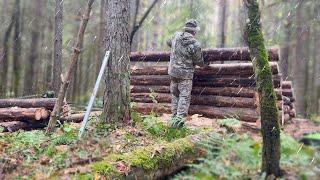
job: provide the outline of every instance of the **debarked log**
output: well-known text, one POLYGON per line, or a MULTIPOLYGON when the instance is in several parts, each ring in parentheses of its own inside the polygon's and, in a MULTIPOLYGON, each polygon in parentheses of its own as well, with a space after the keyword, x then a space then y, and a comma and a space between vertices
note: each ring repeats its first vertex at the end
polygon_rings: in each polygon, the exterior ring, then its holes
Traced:
MULTIPOLYGON (((255 103, 253 98, 233 97, 220 96, 210 95, 192 95, 191 98, 191 105, 208 105, 216 107, 229 107, 250 108, 256 108, 257 106, 255 103)), ((170 103, 172 98, 171 94, 159 93, 155 94, 145 93, 131 93, 131 101, 136 102, 153 103, 151 102, 155 101, 159 103, 170 103)))
MULTIPOLYGON (((104 177, 108 179, 162 179, 180 170, 187 165, 194 162, 197 159, 206 155, 205 151, 199 142, 207 141, 212 137, 211 133, 200 133, 202 134, 188 136, 171 142, 164 142, 159 144, 142 147, 127 153, 121 154, 110 154, 101 161, 93 163, 89 166, 92 172, 98 177, 104 177)), ((216 144, 212 142, 212 146, 219 146, 219 142, 216 144)), ((216 141, 222 141, 218 137, 216 141)))
POLYGON ((49 111, 44 108, 23 108, 14 107, 10 108, 0 108, 0 121, 13 120, 44 120, 48 118, 50 113, 49 111))
MULTIPOLYGON (((247 108, 242 108, 220 107, 216 107, 201 105, 191 105, 189 109, 189 115, 196 114, 200 114, 206 117, 211 118, 218 118, 220 119, 233 117, 243 121, 252 122, 256 122, 259 118, 259 113, 255 110, 257 109, 247 108)), ((147 114, 153 111, 155 112, 162 113, 171 113, 171 106, 170 104, 162 103, 155 104, 151 103, 134 103, 133 110, 134 110, 143 114, 147 114)))
POLYGON ((27 108, 43 108, 47 109, 52 110, 55 104, 57 99, 55 98, 34 98, 32 99, 0 99, 0 108, 16 107, 27 108))
MULTIPOLYGON (((205 61, 209 62, 222 61, 251 61, 249 50, 247 47, 243 48, 239 47, 240 48, 226 48, 208 49, 204 49, 202 52, 203 57, 205 61)), ((170 59, 170 52, 168 51, 162 52, 132 52, 130 56, 130 61, 133 62, 137 61, 152 62, 169 61, 170 59)), ((279 61, 279 55, 278 48, 268 48, 269 61, 279 61)))
MULTIPOLYGON (((243 78, 241 77, 227 76, 225 77, 219 77, 201 78, 195 77, 193 80, 193 86, 204 87, 254 87, 256 86, 256 82, 254 77, 243 78)), ((170 79, 169 75, 142 75, 140 76, 131 76, 131 80, 130 81, 132 85, 152 85, 165 86, 169 86, 170 84, 170 79)), ((274 86, 275 88, 280 87, 281 83, 281 76, 276 74, 273 78, 274 86)))
MULTIPOLYGON (((211 64, 211 65, 195 69, 195 76, 201 76, 220 75, 236 75, 240 76, 247 75, 253 75, 254 73, 252 63, 233 63, 231 64, 211 64)), ((135 66, 131 68, 131 75, 168 75, 168 66, 151 66, 135 67, 135 66)), ((279 73, 278 69, 278 64, 275 62, 269 62, 273 74, 277 74, 279 73)))

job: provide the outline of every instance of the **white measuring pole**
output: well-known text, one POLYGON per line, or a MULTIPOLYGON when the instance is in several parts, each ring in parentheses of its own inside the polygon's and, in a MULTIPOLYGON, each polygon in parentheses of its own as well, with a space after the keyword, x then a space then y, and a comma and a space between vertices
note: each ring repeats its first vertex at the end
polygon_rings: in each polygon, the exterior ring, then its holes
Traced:
POLYGON ((107 51, 104 57, 102 65, 97 79, 92 93, 87 108, 83 121, 82 121, 80 129, 78 135, 78 139, 80 139, 84 132, 86 124, 87 124, 89 117, 94 101, 95 98, 99 88, 102 77, 104 74, 106 67, 107 64, 109 59, 110 53, 110 51, 107 51))

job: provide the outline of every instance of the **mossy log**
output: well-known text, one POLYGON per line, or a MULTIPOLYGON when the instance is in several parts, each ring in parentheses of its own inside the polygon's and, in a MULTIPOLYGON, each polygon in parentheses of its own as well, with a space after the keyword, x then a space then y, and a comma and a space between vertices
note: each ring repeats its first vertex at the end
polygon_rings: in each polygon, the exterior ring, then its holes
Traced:
MULTIPOLYGON (((202 52, 204 60, 208 62, 223 61, 249 61, 251 60, 248 48, 244 48, 238 47, 240 48, 228 48, 208 49, 204 49, 202 52)), ((141 61, 146 62, 166 62, 170 60, 170 53, 171 52, 168 51, 164 52, 132 52, 130 56, 130 61, 133 62, 141 61)), ((269 57, 269 61, 279 61, 279 55, 278 48, 269 48, 268 51, 269 57)))
POLYGON ((0 121, 9 120, 44 120, 48 118, 50 114, 50 112, 49 111, 43 108, 20 108, 14 107, 12 108, 0 108, 0 121))
MULTIPOLYGON (((253 75, 254 73, 252 65, 252 63, 233 63, 231 64, 212 64, 208 66, 197 68, 195 70, 195 75, 197 76, 201 76, 222 75, 253 75)), ((136 75, 168 75, 168 66, 146 66, 148 67, 142 66, 144 67, 132 67, 131 70, 131 75, 135 76, 136 75)), ((273 74, 277 74, 279 73, 278 69, 278 64, 275 62, 269 62, 273 74)))
POLYGON ((0 108, 16 107, 27 108, 43 108, 47 109, 52 110, 55 104, 57 99, 55 98, 35 98, 33 99, 0 99, 0 108))
MULTIPOLYGON (((221 119, 224 118, 233 117, 237 118, 242 121, 252 122, 256 122, 259 118, 259 114, 256 109, 248 108, 243 108, 221 107, 216 107, 201 105, 191 105, 189 109, 189 115, 196 114, 200 114, 204 116, 204 117, 213 118, 217 118, 221 119)), ((155 112, 162 113, 171 113, 171 106, 170 104, 162 103, 155 104, 151 103, 134 103, 134 105, 133 110, 134 110, 143 114, 147 114, 153 111, 155 112)))
MULTIPOLYGON (((245 77, 228 76, 224 76, 222 77, 211 77, 205 78, 199 77, 195 77, 193 81, 193 85, 196 87, 248 87, 254 87, 256 86, 256 82, 254 77, 253 76, 244 78, 245 77)), ((132 76, 130 81, 132 86, 133 85, 144 85, 163 86, 169 86, 170 84, 170 79, 169 75, 142 75, 140 76, 132 76)), ((280 87, 281 83, 281 76, 279 75, 275 75, 273 79, 274 87, 276 88, 280 87)))
POLYGON ((206 153, 199 144, 199 142, 209 140, 210 136, 210 133, 204 133, 206 134, 192 135, 185 138, 179 139, 169 143, 165 142, 158 144, 150 146, 140 148, 130 152, 123 154, 112 154, 106 157, 101 161, 93 163, 90 166, 91 170, 95 176, 99 177, 104 177, 108 179, 160 179, 172 174, 178 171, 187 165, 193 162, 200 157, 204 157, 206 153))
MULTIPOLYGON (((220 96, 210 95, 192 95, 191 100, 191 105, 208 105, 218 107, 229 107, 250 108, 255 108, 257 107, 255 103, 253 98, 233 97, 220 96)), ((131 93, 131 101, 136 102, 152 103, 154 99, 155 100, 159 103, 171 103, 171 98, 172 100, 171 94, 160 93, 156 94, 151 99, 150 94, 151 93, 131 93)))

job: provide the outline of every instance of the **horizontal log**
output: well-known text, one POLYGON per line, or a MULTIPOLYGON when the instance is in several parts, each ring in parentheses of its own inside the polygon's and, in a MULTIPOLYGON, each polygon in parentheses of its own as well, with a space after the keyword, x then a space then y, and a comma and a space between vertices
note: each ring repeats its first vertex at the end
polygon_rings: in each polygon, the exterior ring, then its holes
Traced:
POLYGON ((49 111, 43 108, 20 108, 14 107, 12 108, 0 108, 0 120, 40 120, 44 120, 48 118, 50 113, 49 112, 49 111))
MULTIPOLYGON (((66 122, 71 122, 78 123, 82 122, 83 119, 85 115, 85 113, 81 113, 77 114, 73 114, 63 117, 60 118, 61 121, 66 122)), ((100 116, 102 112, 100 111, 95 111, 90 113, 90 117, 96 116, 100 116)))
MULTIPOLYGON (((219 107, 215 107, 200 105, 191 105, 189 109, 189 113, 190 115, 195 114, 200 114, 206 117, 211 118, 218 118, 222 119, 223 118, 234 117, 239 119, 240 120, 250 122, 254 122, 258 120, 259 116, 258 112, 254 109, 248 108, 241 108, 219 107)), ((134 103, 134 105, 133 109, 138 112, 145 114, 147 114, 153 111, 160 113, 171 113, 171 105, 162 103, 157 104, 149 103, 134 103)))
POLYGON ((45 125, 44 123, 38 123, 40 122, 34 123, 25 122, 19 121, 9 121, 7 122, 2 122, 0 123, 0 127, 4 128, 3 129, 3 132, 12 132, 20 130, 20 129, 27 130, 38 128, 42 128, 46 126, 45 125))
POLYGON ((33 99, 0 99, 0 108, 14 107, 31 108, 43 108, 47 109, 52 110, 54 106, 57 99, 55 98, 35 98, 33 99))
POLYGON ((282 89, 292 89, 292 81, 283 81, 282 84, 282 89))
MULTIPOLYGON (((228 48, 208 49, 204 49, 202 52, 204 60, 208 62, 223 61, 251 61, 249 50, 246 46, 245 48, 228 48)), ((150 62, 169 61, 170 59, 170 52, 168 51, 166 52, 132 52, 130 56, 130 60, 131 62, 138 61, 150 62)), ((278 48, 268 48, 269 60, 270 61, 279 61, 279 55, 278 48)))
MULTIPOLYGON (((216 107, 229 107, 250 108, 256 108, 256 105, 253 98, 249 98, 237 97, 238 98, 232 97, 219 96, 209 95, 192 95, 191 100, 191 105, 208 105, 216 107)), ((155 100, 159 103, 171 103, 172 98, 170 94, 161 93, 155 94, 153 98, 150 97, 151 93, 132 93, 131 96, 131 101, 136 102, 151 103, 155 100)))
MULTIPOLYGON (((214 78, 216 77, 208 78, 194 78, 193 83, 194 86, 203 87, 255 87, 256 83, 254 77, 248 78, 235 77, 227 76, 229 77, 225 77, 219 78, 221 77, 214 78)), ((169 75, 160 75, 162 76, 154 75, 143 75, 139 76, 131 76, 131 85, 152 85, 165 86, 169 86, 170 84, 170 79, 169 75)), ((275 75, 274 78, 274 84, 275 88, 276 88, 280 87, 281 81, 281 76, 275 75)))
POLYGON ((282 90, 282 95, 288 97, 293 97, 293 94, 292 89, 282 89, 281 92, 282 90))
MULTIPOLYGON (((212 64, 208 66, 204 67, 197 67, 195 70, 195 76, 201 76, 220 75, 236 75, 241 76, 246 75, 250 75, 250 76, 254 74, 252 63, 234 63, 230 64, 212 64)), ((131 75, 168 75, 168 66, 149 66, 137 67, 133 66, 131 70, 131 75)), ((279 73, 278 68, 278 64, 275 62, 269 62, 273 74, 277 74, 279 73)))
MULTIPOLYGON (((220 96, 237 97, 242 97, 251 98, 255 97, 256 92, 254 87, 196 87, 194 86, 192 90, 192 94, 197 95, 216 95, 220 96)), ((170 89, 169 86, 138 86, 132 85, 131 87, 130 85, 131 93, 153 93, 151 92, 158 93, 170 93, 170 89)), ((276 90, 276 94, 279 101, 280 100, 282 99, 281 95, 281 91, 276 90)))
MULTIPOLYGON (((112 154, 103 158, 103 160, 90 164, 89 169, 94 175, 96 177, 103 179, 163 179, 179 171, 189 164, 206 155, 205 151, 199 142, 207 141, 211 138, 212 142, 212 133, 200 133, 202 134, 193 135, 170 142, 158 143, 158 144, 142 147, 123 154, 112 154)), ((212 143, 213 146, 219 146, 218 141, 217 144, 212 143)), ((63 177, 67 173, 61 173, 63 177)))

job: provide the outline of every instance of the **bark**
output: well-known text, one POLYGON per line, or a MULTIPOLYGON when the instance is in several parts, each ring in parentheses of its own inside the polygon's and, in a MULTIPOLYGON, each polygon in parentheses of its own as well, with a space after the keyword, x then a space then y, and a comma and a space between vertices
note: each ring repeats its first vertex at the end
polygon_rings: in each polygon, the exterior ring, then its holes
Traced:
POLYGON ((71 58, 71 62, 64 80, 62 82, 62 86, 61 84, 60 88, 57 101, 52 112, 50 116, 50 118, 46 132, 47 134, 52 132, 53 131, 56 124, 56 122, 60 115, 63 102, 72 75, 74 73, 74 69, 77 63, 79 55, 80 54, 82 50, 81 49, 83 41, 84 35, 88 21, 89 20, 92 7, 94 0, 88 0, 86 8, 82 17, 77 36, 75 46, 73 49, 73 52, 71 58))
MULTIPOLYGON (((213 107, 230 107, 249 108, 255 108, 257 107, 255 103, 253 98, 233 97, 228 97, 212 95, 195 95, 191 96, 191 105, 209 105, 213 107)), ((171 94, 159 93, 153 95, 149 93, 132 93, 131 96, 131 100, 134 102, 153 103, 151 102, 156 101, 158 103, 170 103, 171 101, 171 94)))
POLYGON ((297 43, 296 48, 296 57, 295 62, 293 68, 293 80, 297 103, 296 102, 297 108, 297 113, 303 116, 306 116, 307 104, 306 98, 307 84, 306 74, 307 72, 307 56, 306 47, 307 32, 305 31, 303 17, 303 2, 304 1, 300 0, 298 2, 297 8, 296 23, 296 39, 297 43))
POLYGON ((280 157, 280 130, 279 115, 277 105, 276 97, 272 81, 272 74, 271 69, 268 63, 268 56, 266 48, 264 42, 263 34, 262 34, 260 17, 259 6, 257 0, 245 0, 244 5, 247 9, 247 14, 248 18, 246 26, 247 43, 248 43, 250 51, 250 55, 255 69, 255 74, 257 78, 257 89, 259 96, 260 103, 261 125, 261 130, 263 138, 262 159, 262 164, 261 171, 266 173, 267 176, 272 175, 276 176, 276 177, 281 175, 280 166, 279 167, 280 157))
MULTIPOLYGON (((252 122, 256 122, 259 118, 259 114, 256 110, 249 108, 242 108, 220 107, 216 107, 200 105, 191 105, 189 109, 189 114, 199 114, 209 118, 217 118, 221 119, 230 117, 234 117, 237 118, 242 121, 252 122)), ((149 103, 134 103, 134 105, 133 110, 145 114, 147 114, 153 111, 153 112, 164 113, 171 113, 171 105, 169 104, 161 103, 157 104, 149 103)))
POLYGON ((48 118, 50 113, 46 109, 42 108, 20 108, 15 107, 11 108, 0 108, 0 121, 14 120, 44 120, 48 118))
POLYGON ((121 122, 128 123, 130 119, 130 89, 130 80, 129 82, 130 74, 130 57, 129 59, 130 51, 130 36, 129 32, 130 26, 129 24, 130 20, 130 0, 108 0, 107 7, 107 17, 111 17, 107 22, 107 33, 106 31, 107 42, 106 46, 109 51, 110 49, 111 55, 107 66, 106 81, 106 85, 104 95, 104 105, 103 112, 106 119, 108 123, 113 122, 121 122))
POLYGON ((40 107, 47 109, 52 110, 55 104, 57 99, 55 98, 37 98, 33 99, 0 99, 0 108, 14 107, 29 108, 42 108, 40 107))
MULTIPOLYGON (((235 63, 231 64, 212 64, 208 66, 200 68, 196 68, 195 71, 195 75, 198 76, 222 75, 253 75, 254 73, 252 63, 235 63)), ((133 67, 131 70, 131 75, 135 76, 136 75, 168 75, 168 67, 166 66, 144 66, 142 67, 133 67)), ((274 62, 270 62, 269 64, 271 68, 273 74, 277 74, 279 73, 278 68, 278 64, 274 62)))
POLYGON ((5 97, 7 92, 8 71, 9 59, 9 40, 14 23, 14 12, 13 12, 11 20, 8 27, 7 28, 4 35, 3 46, 3 53, 0 58, 0 76, 1 74, 0 81, 0 97, 5 97))
MULTIPOLYGON (((212 77, 200 77, 194 78, 193 85, 193 86, 198 87, 254 87, 256 86, 256 82, 254 77, 246 77, 228 76, 224 75, 224 77, 220 76, 212 77)), ((170 79, 169 75, 141 75, 139 76, 132 76, 130 81, 132 85, 142 85, 169 86, 170 84, 170 79)), ((273 83, 275 88, 279 88, 281 84, 281 76, 274 76, 273 83)))
MULTIPOLYGON (((220 48, 216 49, 205 49, 202 51, 203 55, 205 61, 209 62, 222 61, 250 61, 250 55, 248 50, 250 50, 247 48, 220 48)), ((170 52, 150 52, 146 51, 148 52, 132 52, 130 58, 131 61, 135 62, 136 61, 153 62, 157 62, 164 61, 165 62, 170 60, 170 52)), ((276 48, 268 48, 269 61, 279 61, 279 56, 278 49, 276 48)))
POLYGON ((38 128, 42 128, 46 125, 42 123, 34 123, 18 121, 11 121, 9 122, 2 122, 0 123, 0 127, 4 128, 3 131, 4 132, 12 132, 20 130, 20 129, 27 130, 38 128))
POLYGON ((35 14, 35 18, 32 22, 31 35, 30 47, 30 52, 27 60, 27 64, 31 64, 27 66, 24 75, 24 85, 23 94, 26 95, 30 95, 34 93, 35 93, 35 87, 36 71, 35 66, 34 66, 39 59, 39 49, 40 28, 40 20, 42 12, 41 13, 42 5, 41 7, 42 2, 41 0, 37 0, 36 3, 35 7, 33 9, 35 14))
POLYGON ((16 97, 18 95, 20 82, 21 78, 21 30, 20 23, 21 25, 20 6, 20 0, 15 0, 14 14, 14 29, 13 48, 13 74, 13 91, 16 97))
POLYGON ((54 55, 52 84, 53 89, 56 95, 58 94, 60 87, 62 83, 61 77, 62 73, 62 46, 63 26, 63 0, 55 0, 55 24, 54 43, 54 55))
POLYGON ((227 1, 225 0, 219 0, 218 3, 219 9, 218 26, 218 32, 217 39, 218 37, 217 47, 221 48, 225 47, 226 31, 227 14, 226 16, 227 8, 227 1))

